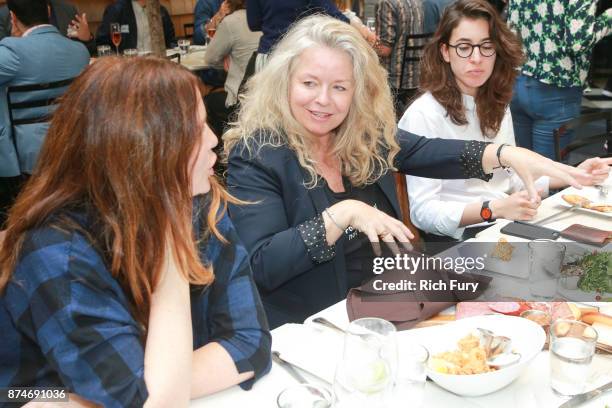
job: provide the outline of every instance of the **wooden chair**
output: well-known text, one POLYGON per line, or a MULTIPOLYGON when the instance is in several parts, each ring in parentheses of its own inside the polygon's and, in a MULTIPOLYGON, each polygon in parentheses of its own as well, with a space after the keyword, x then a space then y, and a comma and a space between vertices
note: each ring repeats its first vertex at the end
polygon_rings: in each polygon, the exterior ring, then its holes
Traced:
POLYGON ((592 144, 597 144, 603 147, 601 149, 602 154, 599 156, 612 156, 612 110, 606 110, 591 113, 587 113, 567 122, 557 129, 553 130, 553 135, 555 151, 555 157, 556 161, 562 161, 567 162, 572 165, 579 164, 568 162, 570 152, 592 144), (575 131, 584 126, 596 122, 601 122, 605 121, 605 132, 585 137, 577 137, 562 150, 560 144, 561 137, 568 131, 573 130, 575 131), (603 149, 604 143, 607 143, 607 151, 603 149))
POLYGON ((53 82, 13 86, 9 86, 6 94, 12 141, 19 157, 19 151, 17 139, 18 135, 17 128, 21 126, 48 122, 58 103, 57 99, 64 93, 66 88, 71 84, 74 78, 67 79, 53 82))
POLYGON ((396 190, 401 213, 401 220, 410 230, 414 234, 415 238, 412 243, 416 250, 422 248, 419 230, 412 223, 410 219, 410 211, 406 180, 406 176, 403 174, 395 172, 394 174, 396 190))

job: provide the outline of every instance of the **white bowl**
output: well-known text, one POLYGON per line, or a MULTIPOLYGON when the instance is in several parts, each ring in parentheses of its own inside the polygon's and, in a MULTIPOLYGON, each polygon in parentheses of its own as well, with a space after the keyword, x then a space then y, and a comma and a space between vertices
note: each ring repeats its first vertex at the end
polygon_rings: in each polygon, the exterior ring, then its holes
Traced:
POLYGON ((523 372, 538 353, 542 350, 546 337, 544 330, 539 325, 528 319, 517 317, 501 315, 488 315, 462 319, 445 325, 441 327, 442 331, 434 338, 428 339, 427 348, 431 356, 443 352, 457 349, 458 340, 464 337, 477 328, 482 328, 490 330, 496 335, 508 336, 512 341, 512 349, 521 354, 520 362, 492 372, 479 374, 465 375, 446 374, 436 371, 428 366, 427 371, 428 376, 441 387, 456 394, 463 396, 480 396, 494 392, 506 386, 512 382, 523 372))

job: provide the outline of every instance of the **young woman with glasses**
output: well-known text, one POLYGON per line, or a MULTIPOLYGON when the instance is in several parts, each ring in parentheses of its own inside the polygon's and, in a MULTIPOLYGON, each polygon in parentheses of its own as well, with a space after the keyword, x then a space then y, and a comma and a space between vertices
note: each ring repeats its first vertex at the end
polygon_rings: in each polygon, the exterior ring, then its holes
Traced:
MULTIPOLYGON (((431 138, 440 137, 451 139, 490 141, 499 144, 516 145, 509 107, 514 81, 524 57, 519 39, 509 29, 489 3, 483 0, 460 0, 447 8, 434 35, 424 54, 421 70, 421 94, 406 111, 398 124, 401 129, 431 138)), ((426 239, 433 241, 473 237, 477 229, 464 230, 466 226, 482 226, 496 218, 516 220, 529 220, 535 217, 539 201, 530 200, 520 178, 498 167, 490 181, 476 180, 442 180, 408 176, 408 186, 412 222, 425 232, 426 239)), ((593 182, 599 182, 605 179, 608 170, 606 161, 596 158, 587 161, 580 167, 600 173, 593 182)), ((550 188, 563 187, 564 181, 543 177, 535 183, 543 194, 550 188)))

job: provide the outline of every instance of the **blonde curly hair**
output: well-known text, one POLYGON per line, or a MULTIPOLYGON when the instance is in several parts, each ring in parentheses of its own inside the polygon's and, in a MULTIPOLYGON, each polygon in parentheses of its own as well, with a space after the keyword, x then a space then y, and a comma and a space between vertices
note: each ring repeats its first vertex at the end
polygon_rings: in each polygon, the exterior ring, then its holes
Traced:
POLYGON ((356 187, 373 183, 390 170, 394 169, 393 160, 400 149, 396 141, 396 125, 391 93, 388 85, 386 71, 379 63, 377 55, 356 29, 345 23, 327 16, 315 15, 301 20, 294 25, 274 49, 264 68, 248 81, 245 94, 241 99, 241 110, 236 120, 223 136, 225 155, 229 157, 229 152, 240 143, 253 156, 253 146, 287 146, 295 152, 301 166, 308 172, 310 179, 305 181, 306 188, 313 188, 317 184, 319 177, 315 169, 315 164, 307 131, 292 115, 289 102, 289 86, 298 58, 304 51, 313 47, 325 47, 346 52, 352 60, 355 91, 346 119, 335 129, 331 149, 341 162, 341 171, 356 187))

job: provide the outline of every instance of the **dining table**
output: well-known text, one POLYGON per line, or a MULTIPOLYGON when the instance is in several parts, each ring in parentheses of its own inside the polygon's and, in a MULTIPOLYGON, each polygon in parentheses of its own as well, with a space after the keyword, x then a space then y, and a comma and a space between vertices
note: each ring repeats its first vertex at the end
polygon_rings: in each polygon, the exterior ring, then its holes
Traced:
MULTIPOLYGON (((303 324, 286 324, 272 330, 272 349, 297 367, 299 372, 311 383, 332 388, 334 369, 342 354, 343 334, 313 322, 315 317, 323 317, 341 328, 346 328, 349 323, 345 299, 309 317, 303 324)), ((432 408, 557 408, 568 399, 555 395, 550 386, 550 372, 549 351, 545 348, 540 351, 517 379, 507 386, 493 393, 477 397, 468 397, 457 395, 442 388, 432 381, 426 381, 421 407, 432 408)), ((277 397, 281 391, 298 383, 289 373, 276 363, 272 363, 271 371, 255 383, 251 390, 247 391, 235 386, 212 395, 193 400, 190 407, 234 408, 239 406, 260 407, 277 407, 277 397)), ((612 231, 612 214, 602 214, 576 209, 562 212, 567 206, 562 198, 563 194, 593 194, 592 187, 585 187, 582 191, 569 187, 541 201, 534 223, 558 213, 543 225, 558 231, 576 223, 596 228, 612 231)), ((585 392, 612 381, 612 353, 596 353, 593 358, 585 392)), ((500 220, 478 234, 472 242, 494 242, 503 237, 510 242, 529 242, 525 239, 504 235, 500 230, 510 221, 500 220)), ((399 341, 417 340, 421 342, 429 336, 435 336, 439 323, 397 332, 399 341)), ((612 407, 612 391, 579 406, 586 408, 601 408, 612 407)), ((591 306, 600 307, 602 312, 612 314, 612 303, 600 302, 589 302, 591 306)), ((454 306, 440 313, 448 318, 439 319, 438 323, 453 321, 454 306)), ((593 249, 610 251, 610 245, 593 249)), ((604 184, 612 187, 612 176, 604 184)), ((602 196, 602 200, 612 200, 612 192, 610 198, 602 196)), ((560 238, 559 242, 569 242, 564 238, 560 238)), ((406 407, 415 406, 406 401, 406 407)))
MULTIPOLYGON (((190 45, 188 53, 180 55, 180 61, 181 65, 185 67, 191 71, 197 71, 202 69, 206 67, 204 63, 204 58, 206 51, 206 46, 200 45, 190 45)), ((166 49, 166 55, 168 56, 180 53, 180 49, 178 48, 166 49)))

